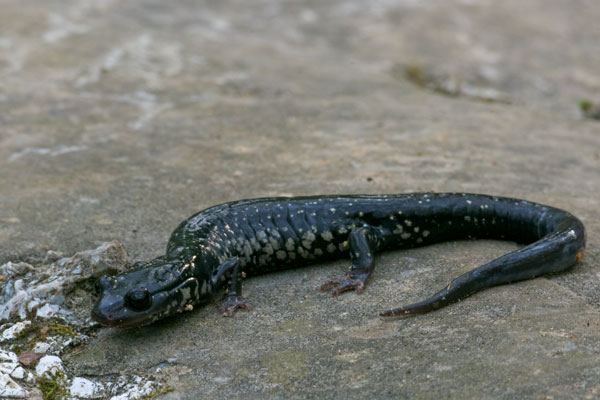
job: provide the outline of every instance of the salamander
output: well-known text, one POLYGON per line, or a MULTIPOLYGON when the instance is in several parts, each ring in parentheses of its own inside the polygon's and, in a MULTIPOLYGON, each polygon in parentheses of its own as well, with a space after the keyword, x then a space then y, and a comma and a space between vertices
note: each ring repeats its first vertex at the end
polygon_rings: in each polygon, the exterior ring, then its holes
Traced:
POLYGON ((483 289, 565 270, 580 261, 585 245, 585 232, 583 223, 572 214, 559 209, 523 200, 476 194, 450 193, 416 193, 392 195, 356 195, 262 198, 230 202, 214 206, 197 213, 181 223, 171 235, 165 254, 150 261, 135 263, 133 269, 116 276, 102 276, 98 282, 99 298, 92 312, 92 318, 101 324, 112 327, 124 327, 149 324, 157 320, 209 302, 219 293, 225 293, 219 306, 225 316, 232 316, 237 309, 252 309, 242 295, 242 277, 346 257, 350 257, 351 267, 345 275, 325 282, 321 288, 337 295, 346 291, 362 292, 375 267, 375 255, 383 250, 409 248, 446 241, 485 238, 515 241, 526 245, 456 278, 437 293, 423 301, 382 312, 382 317, 395 317, 426 313, 458 301, 483 289))

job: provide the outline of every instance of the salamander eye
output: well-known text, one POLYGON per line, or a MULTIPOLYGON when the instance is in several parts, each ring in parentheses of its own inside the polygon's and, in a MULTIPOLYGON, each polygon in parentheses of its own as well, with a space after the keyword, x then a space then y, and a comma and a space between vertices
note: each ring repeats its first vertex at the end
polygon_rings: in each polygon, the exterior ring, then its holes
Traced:
POLYGON ((129 291, 125 296, 125 304, 132 309, 136 311, 142 311, 148 309, 152 304, 152 298, 150 293, 147 288, 136 288, 129 291))

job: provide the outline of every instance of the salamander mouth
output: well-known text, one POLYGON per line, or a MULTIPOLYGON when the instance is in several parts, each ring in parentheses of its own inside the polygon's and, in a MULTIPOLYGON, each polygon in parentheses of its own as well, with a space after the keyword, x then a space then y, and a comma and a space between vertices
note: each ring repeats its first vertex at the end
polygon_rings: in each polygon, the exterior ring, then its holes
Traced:
POLYGON ((198 281, 194 278, 189 278, 170 290, 162 290, 153 294, 150 307, 145 310, 137 311, 128 306, 125 297, 121 295, 110 293, 110 290, 105 290, 92 311, 91 316, 93 320, 105 326, 119 328, 123 328, 150 324, 158 319, 181 312, 182 312, 187 304, 194 304, 198 298, 198 281))

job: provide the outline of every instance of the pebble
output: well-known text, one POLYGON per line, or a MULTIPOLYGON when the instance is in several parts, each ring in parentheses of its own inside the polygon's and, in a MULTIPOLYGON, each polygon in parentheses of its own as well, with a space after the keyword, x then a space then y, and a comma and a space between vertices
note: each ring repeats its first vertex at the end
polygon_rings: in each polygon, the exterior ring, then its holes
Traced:
POLYGON ((31 351, 27 351, 20 354, 18 358, 18 361, 25 366, 30 366, 33 364, 38 360, 43 357, 45 352, 37 352, 33 350, 31 351))
POLYGON ((43 342, 36 342, 36 343, 33 348, 32 351, 38 353, 46 353, 48 349, 49 349, 51 345, 49 343, 43 342))
POLYGON ((26 396, 27 392, 13 380, 7 375, 0 373, 0 398, 22 398, 26 396))
POLYGON ((38 363, 36 367, 36 376, 40 377, 47 373, 55 373, 59 371, 59 370, 64 372, 64 369, 62 365, 62 360, 56 356, 48 355, 41 358, 38 363))
POLYGON ((75 397, 85 399, 96 398, 102 394, 104 387, 100 384, 85 378, 79 377, 75 377, 69 389, 71 395, 75 397))

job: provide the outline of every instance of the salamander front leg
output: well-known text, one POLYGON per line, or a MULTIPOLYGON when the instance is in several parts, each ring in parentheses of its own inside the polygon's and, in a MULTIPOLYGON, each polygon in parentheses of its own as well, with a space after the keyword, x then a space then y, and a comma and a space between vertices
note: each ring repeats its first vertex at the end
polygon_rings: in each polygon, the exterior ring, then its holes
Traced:
POLYGON ((226 291, 220 303, 220 312, 225 316, 232 317, 237 309, 242 308, 249 311, 252 308, 242 296, 242 273, 240 264, 238 258, 232 258, 221 265, 217 274, 221 275, 227 272, 231 272, 231 276, 228 283, 226 291))
POLYGON ((332 293, 334 297, 343 292, 353 290, 359 294, 363 291, 366 281, 373 271, 375 266, 373 249, 377 246, 377 236, 370 228, 366 227, 352 231, 349 236, 350 255, 352 262, 352 266, 350 270, 344 277, 332 279, 326 282, 321 286, 321 290, 325 291, 333 287, 332 293))

